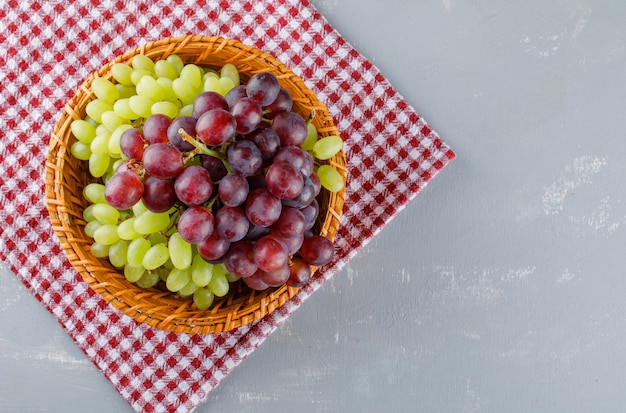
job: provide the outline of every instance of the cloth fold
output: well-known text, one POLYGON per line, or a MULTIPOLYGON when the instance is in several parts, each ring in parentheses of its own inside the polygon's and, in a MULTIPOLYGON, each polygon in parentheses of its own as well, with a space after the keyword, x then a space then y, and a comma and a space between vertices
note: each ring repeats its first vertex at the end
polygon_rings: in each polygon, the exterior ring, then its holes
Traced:
POLYGON ((0 220, 0 257, 45 307, 137 412, 189 412, 196 408, 230 371, 249 355, 307 299, 369 242, 456 154, 390 84, 377 68, 342 38, 308 1, 185 0, 166 2, 94 0, 21 2, 8 0, 0 5, 0 220), (44 166, 48 141, 59 112, 88 74, 127 50, 159 38, 193 33, 235 38, 270 53, 292 68, 328 107, 344 139, 348 161, 348 181, 345 212, 336 242, 338 253, 334 261, 322 269, 319 276, 302 288, 295 298, 263 320, 230 332, 212 335, 177 334, 148 327, 118 312, 86 285, 67 260, 51 228, 44 199, 44 166))

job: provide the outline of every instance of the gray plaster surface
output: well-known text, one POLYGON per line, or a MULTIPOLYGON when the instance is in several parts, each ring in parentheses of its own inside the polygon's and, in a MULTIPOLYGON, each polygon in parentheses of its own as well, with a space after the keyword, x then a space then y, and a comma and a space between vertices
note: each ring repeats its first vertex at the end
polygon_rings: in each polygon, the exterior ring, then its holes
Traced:
MULTIPOLYGON (((298 309, 288 321, 219 385, 197 412, 561 412, 618 412, 626 410, 626 190, 624 186, 626 142, 626 2, 619 0, 529 0, 522 2, 487 0, 464 1, 456 0, 315 0, 311 1, 350 43, 367 56, 456 152, 458 156, 356 258, 298 309)), ((132 412, 129 406, 37 300, 4 267, 0 273, 0 412, 132 412)))

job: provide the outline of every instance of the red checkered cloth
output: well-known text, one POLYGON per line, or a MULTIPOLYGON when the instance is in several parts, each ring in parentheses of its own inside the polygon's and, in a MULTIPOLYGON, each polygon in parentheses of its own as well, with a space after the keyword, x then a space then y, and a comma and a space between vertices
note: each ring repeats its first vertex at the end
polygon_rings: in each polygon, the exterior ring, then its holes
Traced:
POLYGON ((280 324, 376 235, 455 155, 431 127, 408 104, 373 65, 345 41, 307 0, 246 1, 242 0, 176 0, 167 2, 111 0, 37 1, 5 0, 0 4, 0 204, 0 256, 46 308, 137 412, 192 412, 221 380, 267 338, 280 324), (151 40, 190 33, 231 37, 270 53, 293 68, 328 106, 346 143, 348 162, 346 210, 337 240, 337 258, 283 307, 255 324, 226 333, 211 335, 188 335, 161 331, 138 323, 114 309, 88 287, 67 260, 50 226, 44 199, 44 162, 50 135, 61 109, 89 74, 118 55, 151 40))

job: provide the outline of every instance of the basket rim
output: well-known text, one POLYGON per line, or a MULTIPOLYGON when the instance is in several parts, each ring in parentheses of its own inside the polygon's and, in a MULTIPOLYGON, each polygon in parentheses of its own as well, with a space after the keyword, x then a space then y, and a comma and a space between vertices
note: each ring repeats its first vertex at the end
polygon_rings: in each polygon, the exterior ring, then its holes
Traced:
MULTIPOLYGON (((215 59, 224 58, 222 65, 228 62, 238 62, 243 74, 250 77, 263 61, 264 70, 274 71, 282 85, 294 93, 294 106, 302 110, 309 109, 313 114, 313 122, 322 136, 335 135, 341 136, 327 108, 306 85, 295 72, 270 54, 240 41, 219 36, 188 35, 175 37, 168 37, 145 43, 118 56, 98 69, 91 72, 62 110, 52 134, 45 164, 45 188, 46 204, 53 231, 59 239, 61 246, 69 261, 91 288, 114 307, 137 321, 162 330, 193 334, 208 334, 231 330, 261 319, 279 308, 296 295, 299 288, 285 286, 274 287, 262 292, 250 292, 247 298, 233 295, 216 301, 212 307, 205 311, 195 310, 196 316, 192 318, 188 300, 173 299, 174 293, 149 289, 142 289, 127 281, 108 261, 95 258, 89 250, 89 242, 82 231, 83 219, 75 207, 84 201, 73 183, 81 178, 71 163, 70 142, 73 138, 69 125, 84 114, 84 106, 94 97, 90 83, 97 77, 111 78, 110 69, 114 63, 128 63, 135 54, 143 54, 149 57, 177 54, 189 63, 211 62, 215 59), (186 58, 187 54, 197 56, 195 60, 186 58)), ((338 170, 344 181, 344 188, 338 193, 329 193, 324 218, 321 223, 320 234, 334 240, 339 228, 345 201, 345 183, 347 179, 346 155, 343 150, 328 162, 338 170)), ((313 267, 312 280, 318 275, 317 268, 313 267)))

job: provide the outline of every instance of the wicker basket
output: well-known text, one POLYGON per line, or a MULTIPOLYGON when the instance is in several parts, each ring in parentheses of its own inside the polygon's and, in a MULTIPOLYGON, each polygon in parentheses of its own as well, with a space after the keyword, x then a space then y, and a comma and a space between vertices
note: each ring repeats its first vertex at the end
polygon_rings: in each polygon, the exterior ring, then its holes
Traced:
MULTIPOLYGON (((63 110, 52 134, 46 165, 45 186, 46 200, 52 227, 70 262, 92 289, 113 306, 139 322, 161 329, 177 332, 206 334, 227 331, 255 321, 273 312, 296 294, 297 289, 285 286, 273 288, 260 292, 251 290, 241 281, 232 284, 228 295, 215 301, 212 307, 205 311, 198 310, 190 298, 182 298, 161 287, 143 289, 129 282, 105 259, 95 258, 90 251, 91 239, 85 235, 82 213, 87 204, 82 194, 83 187, 92 180, 85 162, 74 159, 69 150, 75 140, 70 130, 71 121, 84 117, 86 104, 95 98, 90 84, 95 77, 111 78, 109 68, 116 62, 129 63, 134 55, 143 54, 155 60, 164 58, 171 54, 177 54, 187 63, 193 63, 206 67, 219 68, 229 62, 238 68, 243 83, 256 72, 271 71, 278 77, 282 86, 292 93, 294 101, 294 110, 306 118, 314 110, 313 122, 322 136, 339 134, 325 106, 294 72, 271 55, 232 39, 194 35, 163 39, 145 44, 120 56, 89 76, 63 110)), ((331 239, 336 236, 344 204, 344 192, 332 193, 323 190, 319 198, 320 214, 316 232, 331 239)), ((331 162, 346 180, 346 162, 345 153, 341 152, 327 162, 331 162)))

